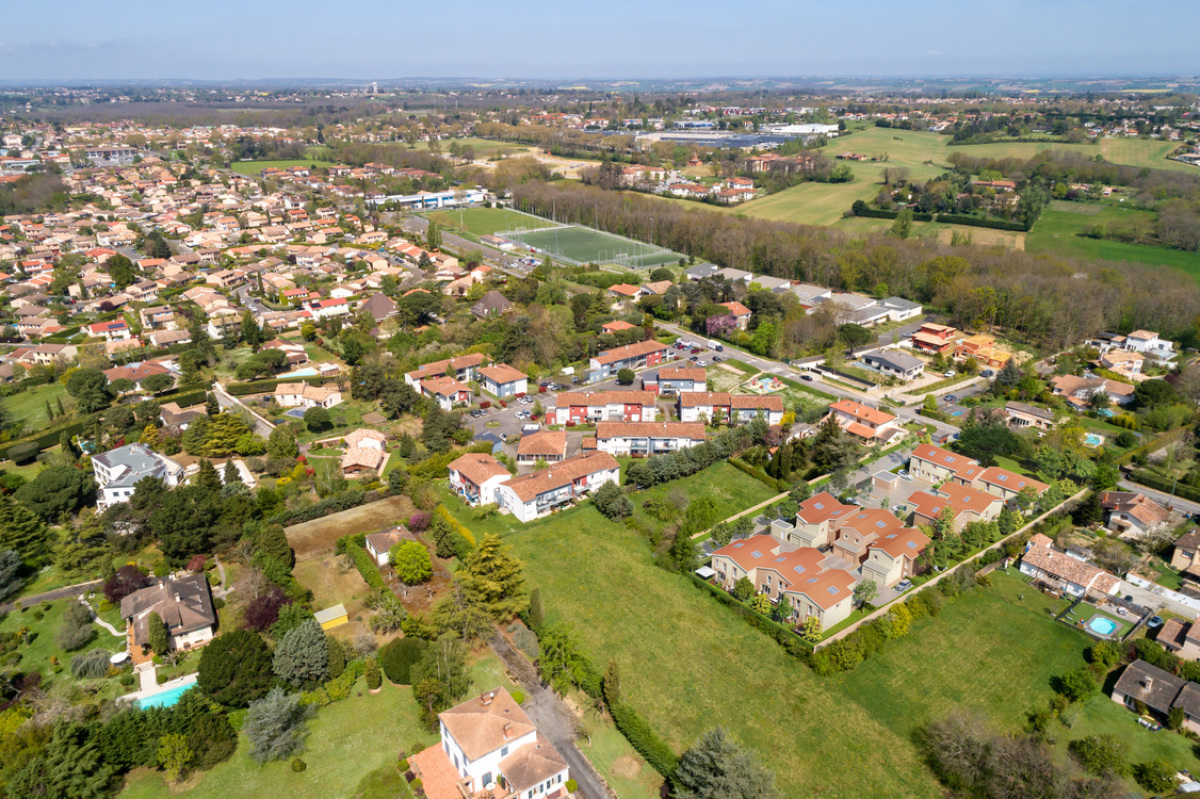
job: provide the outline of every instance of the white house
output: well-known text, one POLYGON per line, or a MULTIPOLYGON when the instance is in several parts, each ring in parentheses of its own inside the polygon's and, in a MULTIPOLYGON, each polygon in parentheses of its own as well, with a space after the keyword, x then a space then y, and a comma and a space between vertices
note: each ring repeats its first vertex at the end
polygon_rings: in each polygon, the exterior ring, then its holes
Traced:
POLYGON ((127 501, 133 494, 136 483, 146 477, 161 478, 167 486, 172 488, 180 484, 184 477, 184 467, 163 455, 154 452, 144 445, 136 443, 105 452, 92 457, 94 475, 98 488, 97 508, 102 511, 114 504, 127 501))
POLYGON ((276 386, 273 396, 275 402, 284 407, 321 407, 327 409, 342 403, 342 393, 335 387, 311 386, 302 381, 301 383, 282 383, 276 386))
POLYGON ((346 316, 350 314, 350 307, 347 299, 343 298, 333 298, 312 302, 309 306, 309 310, 313 317, 322 319, 337 316, 346 316))
POLYGON ((619 483, 619 464, 610 454, 603 452, 588 452, 564 460, 545 469, 505 481, 497 487, 496 494, 501 508, 510 511, 519 521, 528 522, 576 500, 608 482, 619 483))
POLYGON ((510 479, 512 474, 490 454, 476 453, 467 453, 449 464, 449 482, 451 489, 470 505, 475 506, 500 503, 496 492, 499 486, 510 479))
POLYGON ((863 356, 863 362, 883 374, 906 382, 917 378, 923 373, 925 362, 921 359, 907 353, 896 350, 875 352, 863 356))
POLYGON ((167 627, 169 648, 177 650, 189 650, 212 640, 218 622, 206 576, 200 573, 177 579, 163 579, 156 585, 135 591, 121 600, 120 611, 129 628, 128 639, 131 647, 146 647, 151 641, 150 629, 151 614, 155 612, 167 627))
POLYGON ((601 422, 597 424, 596 441, 598 450, 616 456, 628 456, 643 457, 675 451, 703 443, 706 438, 706 428, 702 422, 601 422))
POLYGON ((438 715, 441 742, 409 758, 410 765, 422 781, 428 799, 460 799, 464 796, 492 795, 525 799, 556 799, 567 796, 568 764, 505 690, 499 688, 481 694, 438 715))
POLYGON ((1128 334, 1125 338, 1123 346, 1126 350, 1163 359, 1169 359, 1174 356, 1174 343, 1160 338, 1156 332, 1144 330, 1138 330, 1128 334))
POLYGON ((379 566, 388 565, 390 558, 390 550, 397 544, 407 540, 416 541, 415 536, 409 531, 405 525, 401 524, 394 528, 365 536, 364 547, 379 566))
POLYGON ((557 424, 575 423, 580 424, 602 421, 654 421, 657 415, 656 394, 650 391, 604 391, 600 392, 563 392, 556 395, 554 409, 546 414, 548 423, 557 424))

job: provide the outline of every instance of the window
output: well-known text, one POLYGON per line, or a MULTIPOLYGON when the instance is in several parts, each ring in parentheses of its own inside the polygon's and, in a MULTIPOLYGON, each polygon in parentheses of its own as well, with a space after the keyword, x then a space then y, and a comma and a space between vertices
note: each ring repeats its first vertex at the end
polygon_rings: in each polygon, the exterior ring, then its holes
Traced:
POLYGON ((509 748, 504 746, 501 750, 500 755, 502 758, 507 756, 509 752, 509 748))
POLYGON ((839 591, 838 587, 831 586, 826 590, 832 595, 837 595, 839 591))

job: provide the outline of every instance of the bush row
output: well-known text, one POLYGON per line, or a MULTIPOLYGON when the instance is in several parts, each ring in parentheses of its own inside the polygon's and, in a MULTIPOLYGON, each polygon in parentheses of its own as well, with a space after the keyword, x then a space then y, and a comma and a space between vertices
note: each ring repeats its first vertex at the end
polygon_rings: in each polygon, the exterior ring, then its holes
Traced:
POLYGON ((303 508, 283 512, 274 516, 267 521, 271 524, 279 524, 285 527, 321 518, 327 515, 356 507, 364 503, 367 497, 367 493, 359 489, 353 489, 343 493, 323 499, 313 504, 303 508))
POLYGON ((1152 472, 1145 470, 1137 470, 1129 472, 1129 479, 1136 483, 1196 502, 1200 502, 1200 490, 1180 481, 1166 479, 1152 472))
POLYGON ((1027 232, 1030 228, 1023 223, 1005 220, 991 219, 955 214, 939 213, 936 218, 937 222, 1004 230, 1027 232))
POLYGON ((373 590, 380 591, 386 590, 386 586, 375 561, 365 549, 354 541, 348 541, 344 549, 351 557, 364 580, 373 590))
POLYGON ((226 391, 233 396, 241 396, 273 392, 278 385, 305 382, 311 385, 317 386, 336 381, 335 377, 296 376, 283 378, 258 380, 239 383, 232 383, 226 386, 226 391))
MULTIPOLYGON (((853 212, 856 216, 868 218, 895 219, 899 215, 900 211, 892 211, 880 209, 875 209, 867 207, 854 207, 853 212)), ((921 221, 928 222, 933 220, 933 214, 922 212, 913 212, 913 217, 914 221, 921 221)))
POLYGON ((724 590, 692 574, 690 576, 694 583, 708 591, 722 604, 730 608, 737 614, 761 631, 771 636, 787 650, 789 654, 799 658, 807 663, 811 662, 813 646, 810 642, 806 641, 789 628, 757 613, 724 590))
POLYGON ((439 516, 444 519, 453 531, 461 535, 469 544, 472 551, 477 545, 476 541, 470 530, 466 527, 453 516, 444 505, 438 505, 434 512, 439 516))
POLYGON ((670 747, 631 706, 623 701, 609 706, 614 723, 636 751, 643 756, 647 763, 666 779, 670 780, 677 769, 678 759, 670 747))
POLYGON ((746 425, 721 432, 706 442, 674 452, 634 461, 626 468, 626 484, 644 488, 692 475, 717 462, 728 459, 750 444, 750 435, 746 425))
POLYGON ((788 491, 791 486, 787 481, 770 477, 765 471, 750 464, 739 458, 732 457, 727 461, 734 467, 746 474, 762 482, 770 488, 781 492, 788 491))

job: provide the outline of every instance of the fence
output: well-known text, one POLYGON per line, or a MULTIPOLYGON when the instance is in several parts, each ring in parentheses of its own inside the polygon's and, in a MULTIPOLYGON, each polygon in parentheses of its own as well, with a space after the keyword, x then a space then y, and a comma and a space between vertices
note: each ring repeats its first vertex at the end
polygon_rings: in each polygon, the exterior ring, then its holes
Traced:
POLYGON ((892 606, 899 602, 906 601, 920 592, 927 589, 955 573, 958 569, 975 561, 991 550, 1001 549, 1010 541, 1021 536, 1038 524, 1056 514, 1073 502, 1083 497, 1089 489, 1083 489, 1066 499, 1060 504, 1032 520, 1017 530, 988 547, 983 549, 921 585, 897 598, 835 634, 817 644, 814 648, 819 649, 851 634, 864 624, 874 620, 889 612, 892 606))

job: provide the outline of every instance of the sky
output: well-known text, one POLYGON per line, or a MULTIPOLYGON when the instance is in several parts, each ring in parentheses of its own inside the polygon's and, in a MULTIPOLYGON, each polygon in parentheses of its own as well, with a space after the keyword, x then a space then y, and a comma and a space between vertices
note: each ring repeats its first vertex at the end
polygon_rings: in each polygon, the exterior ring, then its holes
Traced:
POLYGON ((939 77, 1171 76, 1200 74, 1200 2, 1173 0, 1144 3, 1128 0, 955 0, 766 0, 751 4, 729 0, 576 2, 451 0, 408 2, 400 0, 251 0, 186 3, 138 0, 107 4, 62 0, 58 2, 22 2, 6 8, 0 32, 0 79, 37 81, 194 79, 211 81, 316 78, 383 80, 411 77, 579 79, 820 76, 939 77))

